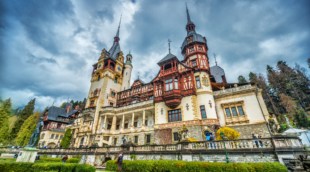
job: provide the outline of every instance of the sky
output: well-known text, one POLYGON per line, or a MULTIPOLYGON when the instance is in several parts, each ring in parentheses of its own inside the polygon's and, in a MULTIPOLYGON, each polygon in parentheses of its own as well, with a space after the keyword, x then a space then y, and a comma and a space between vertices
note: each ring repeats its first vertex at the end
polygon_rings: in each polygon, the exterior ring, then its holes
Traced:
POLYGON ((68 99, 82 101, 88 94, 92 70, 92 64, 96 63, 103 48, 110 50, 122 14, 120 33, 120 46, 125 56, 130 51, 133 57, 133 67, 131 83, 139 76, 144 82, 150 82, 160 70, 157 64, 168 52, 168 39, 171 39, 171 53, 182 59, 180 47, 186 35, 185 27, 187 22, 185 3, 187 3, 191 19, 196 26, 196 32, 207 38, 210 67, 215 65, 213 54, 216 54, 217 64, 225 70, 227 81, 232 83, 237 81, 238 76, 243 74, 247 79, 250 72, 266 74, 266 65, 276 66, 277 61, 282 60, 292 67, 297 63, 306 68, 306 61, 310 53, 310 0, 304 0, 258 0, 170 0, 131 0, 110 1, 97 0, 53 0, 49 1, 35 0, 1 0, 0 5, 0 95, 2 99, 11 98, 14 107, 21 107, 27 104, 30 99, 36 98, 36 109, 41 110, 53 104, 59 106, 68 99))

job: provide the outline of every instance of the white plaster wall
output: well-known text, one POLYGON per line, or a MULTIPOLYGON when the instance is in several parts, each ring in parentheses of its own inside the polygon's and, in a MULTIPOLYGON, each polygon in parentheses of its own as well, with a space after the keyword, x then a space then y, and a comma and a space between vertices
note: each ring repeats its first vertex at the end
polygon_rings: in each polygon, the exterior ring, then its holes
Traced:
POLYGON ((123 80, 121 90, 125 90, 130 88, 130 83, 132 68, 132 66, 127 64, 126 66, 125 64, 125 69, 123 75, 123 80), (126 74, 127 72, 127 76, 126 74))
MULTIPOLYGON (((191 98, 193 96, 186 96, 188 97, 183 97, 181 101, 181 104, 176 108, 174 109, 180 109, 181 105, 183 108, 183 113, 185 114, 182 114, 182 121, 185 121, 194 120, 194 115, 191 98), (187 110, 186 104, 188 104, 189 108, 189 110, 187 110)), ((169 109, 174 110, 166 106, 164 102, 159 102, 161 103, 155 103, 158 104, 158 109, 154 111, 156 112, 154 113, 158 113, 158 119, 157 124, 161 124, 168 123, 167 118, 167 110, 169 109), (163 114, 161 114, 161 110, 163 107, 163 114)))
POLYGON ((204 92, 209 91, 207 92, 212 92, 212 89, 209 77, 209 74, 206 72, 195 72, 194 75, 194 79, 196 88, 196 92, 198 93, 200 92, 204 92), (195 77, 198 76, 200 77, 200 82, 201 88, 197 88, 196 81, 195 77), (206 76, 208 81, 208 86, 203 85, 203 81, 202 80, 203 76, 206 76))
POLYGON ((207 119, 217 119, 216 111, 215 107, 215 103, 213 95, 209 94, 199 94, 201 95, 197 95, 198 110, 198 115, 199 113, 198 117, 201 119, 202 118, 201 113, 200 106, 204 105, 206 113, 207 119), (213 106, 210 107, 209 101, 211 101, 211 105, 213 106))
POLYGON ((112 89, 116 91, 116 93, 120 91, 121 89, 121 84, 117 83, 114 83, 114 78, 113 80, 109 78, 106 84, 107 84, 107 86, 106 90, 102 90, 105 91, 103 95, 102 95, 104 99, 103 107, 104 106, 109 106, 108 100, 113 100, 114 104, 115 107, 116 105, 116 99, 117 93, 114 98, 111 98, 110 95, 110 89, 112 89), (108 94, 109 95, 108 99, 106 99, 106 95, 108 94))
MULTIPOLYGON (((222 103, 226 103, 240 101, 244 100, 244 110, 246 113, 248 117, 250 125, 251 124, 259 123, 261 122, 265 122, 261 109, 260 109, 258 101, 255 94, 251 93, 252 94, 244 94, 244 96, 240 97, 230 96, 225 98, 227 99, 223 100, 219 100, 221 101, 216 100, 216 106, 220 121, 220 125, 223 126, 225 126, 225 118, 223 110, 221 106, 222 103)), ((234 124, 237 125, 239 124, 234 124)))

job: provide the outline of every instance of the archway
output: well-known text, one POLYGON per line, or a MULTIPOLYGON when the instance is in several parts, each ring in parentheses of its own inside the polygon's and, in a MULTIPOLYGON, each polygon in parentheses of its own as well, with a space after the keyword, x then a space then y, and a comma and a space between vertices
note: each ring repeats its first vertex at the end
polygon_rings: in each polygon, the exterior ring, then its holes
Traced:
POLYGON ((50 148, 54 148, 56 145, 56 143, 52 142, 50 143, 48 143, 47 147, 50 148))

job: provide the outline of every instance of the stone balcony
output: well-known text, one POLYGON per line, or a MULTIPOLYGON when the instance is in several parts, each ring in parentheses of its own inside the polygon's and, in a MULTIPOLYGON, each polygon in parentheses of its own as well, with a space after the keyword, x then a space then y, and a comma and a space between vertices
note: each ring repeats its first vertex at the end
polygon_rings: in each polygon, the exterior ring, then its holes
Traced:
POLYGON ((257 87, 249 84, 249 85, 240 86, 232 88, 222 89, 224 90, 214 91, 213 94, 216 99, 217 98, 228 96, 236 94, 251 92, 256 91, 257 87))

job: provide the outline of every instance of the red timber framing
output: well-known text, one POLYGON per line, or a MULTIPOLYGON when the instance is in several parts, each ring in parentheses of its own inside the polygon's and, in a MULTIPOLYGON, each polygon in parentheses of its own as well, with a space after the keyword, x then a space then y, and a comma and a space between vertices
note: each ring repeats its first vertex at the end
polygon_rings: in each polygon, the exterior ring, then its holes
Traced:
POLYGON ((166 105, 171 108, 175 108, 180 105, 182 98, 186 96, 195 95, 196 91, 194 85, 194 68, 189 67, 179 62, 179 60, 175 57, 158 64, 160 67, 160 71, 155 79, 153 79, 154 87, 154 99, 155 103, 164 101, 166 105), (179 66, 180 64, 185 68, 181 69, 179 66))
MULTIPOLYGON (((182 62, 186 64, 190 67, 192 67, 196 69, 196 71, 206 71, 210 74, 209 58, 207 53, 208 51, 208 47, 206 43, 194 42, 196 41, 192 42, 193 38, 194 37, 190 36, 186 38, 187 40, 187 44, 183 50, 182 53, 184 59, 182 62), (191 60, 188 58, 193 56, 196 56, 196 58, 191 60), (196 61, 196 65, 195 67, 195 63, 196 61), (194 65, 193 63, 194 61, 194 65)), ((203 39, 206 41, 205 36, 203 39)))
POLYGON ((117 93, 117 105, 115 106, 120 107, 130 105, 136 103, 142 102, 143 101, 152 100, 154 96, 153 95, 153 83, 149 83, 145 84, 140 81, 141 80, 137 80, 132 84, 131 89, 125 90, 117 93))

